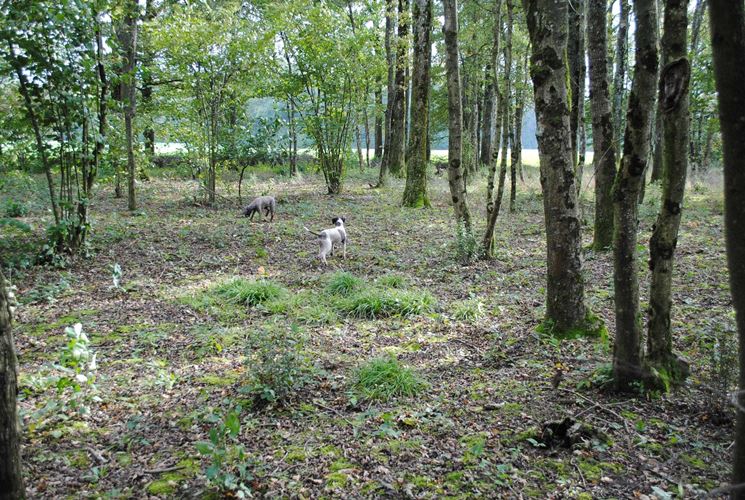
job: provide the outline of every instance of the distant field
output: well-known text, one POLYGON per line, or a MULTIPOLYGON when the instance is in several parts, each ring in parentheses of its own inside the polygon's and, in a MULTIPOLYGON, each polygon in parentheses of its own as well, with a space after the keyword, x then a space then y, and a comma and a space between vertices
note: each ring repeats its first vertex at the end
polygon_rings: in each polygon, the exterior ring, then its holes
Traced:
MULTIPOLYGON (((156 153, 161 154, 170 154, 180 152, 186 152, 186 147, 184 143, 156 143, 156 153)), ((526 165, 537 166, 539 162, 537 149, 523 149, 522 154, 523 163, 526 165)), ((447 149, 436 149, 432 151, 432 157, 443 159, 447 158, 447 149)), ((586 160, 589 165, 592 161, 593 153, 588 151, 586 160)), ((303 149, 302 152, 312 152, 312 149, 303 149)), ((375 151, 369 150, 368 153, 372 157, 375 151)))

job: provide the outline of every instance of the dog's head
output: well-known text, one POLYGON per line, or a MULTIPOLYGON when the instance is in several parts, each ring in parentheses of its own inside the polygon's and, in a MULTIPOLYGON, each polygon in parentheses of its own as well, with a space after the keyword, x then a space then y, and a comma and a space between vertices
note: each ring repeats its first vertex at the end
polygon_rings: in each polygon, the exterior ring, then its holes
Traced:
POLYGON ((344 226, 345 220, 345 218, 343 217, 334 217, 332 218, 332 222, 336 227, 340 227, 344 226))

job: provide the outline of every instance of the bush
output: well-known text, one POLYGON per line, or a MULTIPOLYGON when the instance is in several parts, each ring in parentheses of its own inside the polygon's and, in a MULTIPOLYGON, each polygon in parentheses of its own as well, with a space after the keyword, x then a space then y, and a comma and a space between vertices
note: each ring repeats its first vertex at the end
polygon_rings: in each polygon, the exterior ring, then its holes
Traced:
POLYGON ((304 385, 307 381, 310 369, 309 362, 304 352, 304 338, 299 328, 295 325, 273 324, 263 329, 250 339, 246 363, 250 379, 243 391, 253 396, 254 403, 260 406, 273 403, 280 403, 287 399, 292 393, 304 385))
POLYGON ((415 291, 369 289, 338 303, 338 308, 343 312, 351 316, 359 318, 372 319, 383 317, 407 317, 432 311, 436 302, 429 292, 415 291))
POLYGON ((410 397, 418 393, 427 385, 416 375, 413 370, 403 365, 392 355, 371 360, 356 371, 354 389, 362 398, 372 400, 387 400, 393 397, 400 396, 410 397))
POLYGON ((331 294, 340 295, 348 294, 359 288, 363 284, 362 280, 347 272, 342 271, 332 274, 326 288, 331 294))
POLYGON ((454 249, 456 260, 463 265, 467 265, 471 263, 476 256, 479 250, 479 245, 472 233, 472 231, 468 230, 463 224, 459 223, 456 227, 455 236, 455 247, 454 249))
POLYGON ((5 205, 5 216, 12 218, 17 218, 26 216, 30 212, 29 207, 25 203, 13 200, 9 200, 5 205))
POLYGON ((232 280, 216 287, 215 294, 228 303, 236 305, 244 304, 250 306, 254 306, 265 303, 271 300, 278 299, 286 294, 286 290, 281 286, 269 280, 259 280, 255 281, 236 278, 232 280))

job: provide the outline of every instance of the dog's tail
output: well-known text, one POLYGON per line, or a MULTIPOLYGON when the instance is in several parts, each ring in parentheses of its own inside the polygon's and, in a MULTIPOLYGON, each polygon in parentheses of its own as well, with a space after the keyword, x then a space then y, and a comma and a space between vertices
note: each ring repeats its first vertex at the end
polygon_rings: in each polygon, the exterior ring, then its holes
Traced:
POLYGON ((323 235, 320 233, 315 232, 304 226, 302 227, 308 232, 318 237, 320 237, 323 235))

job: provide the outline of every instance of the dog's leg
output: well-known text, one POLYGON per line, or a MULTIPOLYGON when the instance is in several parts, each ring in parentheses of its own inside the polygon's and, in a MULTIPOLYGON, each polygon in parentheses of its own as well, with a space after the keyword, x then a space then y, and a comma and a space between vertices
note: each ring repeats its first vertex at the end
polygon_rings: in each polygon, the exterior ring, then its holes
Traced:
POLYGON ((342 242, 343 254, 343 259, 346 260, 346 240, 345 238, 342 242))

